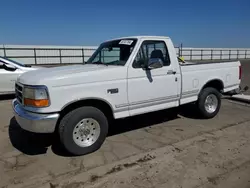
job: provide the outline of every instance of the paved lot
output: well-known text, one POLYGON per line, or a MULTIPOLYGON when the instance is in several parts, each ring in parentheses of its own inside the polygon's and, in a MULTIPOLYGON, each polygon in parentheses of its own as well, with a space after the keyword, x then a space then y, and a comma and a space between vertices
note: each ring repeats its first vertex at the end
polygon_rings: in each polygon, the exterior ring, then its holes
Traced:
POLYGON ((70 188, 91 186, 98 187, 141 187, 136 185, 142 184, 146 187, 167 187, 165 186, 175 187, 179 185, 185 187, 192 187, 205 185, 212 187, 227 184, 226 178, 241 184, 243 180, 245 185, 250 185, 250 176, 246 177, 245 172, 250 172, 249 168, 250 116, 250 108, 241 104, 237 104, 224 100, 221 111, 216 118, 209 120, 200 120, 193 114, 190 106, 181 109, 178 116, 172 109, 117 121, 113 124, 108 138, 99 151, 85 156, 77 157, 68 156, 58 145, 51 135, 38 135, 25 132, 18 126, 12 116, 10 101, 0 101, 0 144, 0 187, 54 187, 58 185, 70 188), (243 179, 230 178, 234 173, 244 175, 243 179), (149 179, 151 174, 154 179, 149 179))
MULTIPOLYGON (((62 150, 53 135, 38 135, 23 131, 16 123, 13 117, 11 107, 11 100, 5 99, 0 100, 0 187, 46 187, 51 188, 62 187, 67 188, 90 187, 122 187, 136 188, 145 187, 212 187, 250 187, 250 107, 241 103, 224 100, 221 111, 214 119, 208 120, 199 119, 195 114, 191 106, 187 106, 180 109, 178 114, 173 110, 167 110, 115 121, 110 130, 109 136, 100 150, 86 156, 76 157, 70 156, 62 150)), ((243 84, 248 84, 250 80, 246 70, 250 70, 249 64, 243 62, 243 84)))

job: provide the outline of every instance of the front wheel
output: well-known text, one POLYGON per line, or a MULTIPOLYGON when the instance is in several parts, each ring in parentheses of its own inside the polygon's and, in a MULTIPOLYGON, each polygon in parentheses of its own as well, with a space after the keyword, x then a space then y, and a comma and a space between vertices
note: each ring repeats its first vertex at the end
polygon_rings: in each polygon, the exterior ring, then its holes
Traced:
POLYGON ((61 121, 59 125, 59 134, 61 142, 65 149, 72 154, 77 155, 82 155, 90 153, 95 151, 100 148, 104 141, 108 132, 108 123, 107 119, 103 113, 103 112, 98 109, 94 107, 81 107, 74 110, 65 115, 61 121))
POLYGON ((201 92, 198 99, 197 103, 198 109, 203 118, 211 118, 215 117, 218 113, 220 109, 221 105, 221 95, 217 89, 210 87, 206 88, 204 88, 201 92))

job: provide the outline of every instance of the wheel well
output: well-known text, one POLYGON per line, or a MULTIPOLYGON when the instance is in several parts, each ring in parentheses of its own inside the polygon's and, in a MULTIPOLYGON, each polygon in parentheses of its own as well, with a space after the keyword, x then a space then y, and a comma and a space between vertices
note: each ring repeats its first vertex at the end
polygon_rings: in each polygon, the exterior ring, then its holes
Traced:
POLYGON ((70 104, 64 108, 63 109, 60 114, 61 119, 63 117, 69 112, 77 108, 85 106, 90 106, 95 107, 102 111, 108 119, 109 120, 113 119, 113 111, 111 107, 108 103, 101 100, 95 99, 87 99, 85 100, 76 101, 76 102, 70 104))
POLYGON ((222 91, 224 87, 223 82, 220 80, 214 80, 210 81, 204 85, 204 87, 202 89, 209 87, 212 87, 216 89, 220 92, 222 92, 222 91))

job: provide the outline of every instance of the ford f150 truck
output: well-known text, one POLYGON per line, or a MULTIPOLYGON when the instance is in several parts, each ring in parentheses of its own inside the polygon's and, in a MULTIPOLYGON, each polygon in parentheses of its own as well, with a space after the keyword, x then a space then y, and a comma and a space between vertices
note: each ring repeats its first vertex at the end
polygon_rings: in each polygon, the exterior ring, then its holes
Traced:
POLYGON ((16 99, 13 100, 13 107, 15 114, 15 118, 22 128, 31 132, 42 133, 58 133, 62 145, 71 153, 75 155, 80 155, 92 152, 100 148, 104 141, 108 132, 109 124, 109 120, 127 117, 170 108, 189 103, 195 103, 197 106, 197 110, 203 118, 213 118, 219 111, 221 104, 221 94, 238 90, 241 80, 241 66, 239 61, 232 62, 210 63, 183 63, 178 58, 171 39, 167 37, 153 36, 135 36, 115 39, 102 43, 85 64, 57 67, 32 71, 25 73, 18 77, 16 84, 16 99))

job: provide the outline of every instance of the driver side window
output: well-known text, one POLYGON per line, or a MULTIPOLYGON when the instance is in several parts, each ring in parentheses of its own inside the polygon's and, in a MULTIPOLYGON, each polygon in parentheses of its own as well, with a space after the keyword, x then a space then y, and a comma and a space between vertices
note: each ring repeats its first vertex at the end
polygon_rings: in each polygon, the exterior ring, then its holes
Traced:
POLYGON ((163 62, 163 66, 169 66, 170 64, 170 60, 168 51, 166 45, 164 41, 144 41, 141 46, 136 56, 132 66, 134 67, 132 68, 141 68, 148 62, 150 58, 161 58, 163 62))

